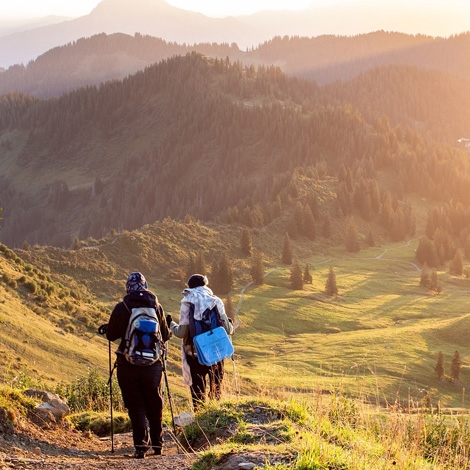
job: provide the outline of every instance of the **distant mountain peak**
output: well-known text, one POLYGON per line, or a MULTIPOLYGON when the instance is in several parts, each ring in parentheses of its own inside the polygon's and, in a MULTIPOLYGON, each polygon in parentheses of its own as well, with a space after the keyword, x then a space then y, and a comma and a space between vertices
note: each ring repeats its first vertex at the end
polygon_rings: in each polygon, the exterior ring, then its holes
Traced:
POLYGON ((142 12, 153 13, 168 13, 185 11, 169 4, 163 0, 103 0, 92 10, 91 14, 103 11, 114 11, 118 10, 121 12, 125 11, 128 12, 138 12, 142 15, 142 12))

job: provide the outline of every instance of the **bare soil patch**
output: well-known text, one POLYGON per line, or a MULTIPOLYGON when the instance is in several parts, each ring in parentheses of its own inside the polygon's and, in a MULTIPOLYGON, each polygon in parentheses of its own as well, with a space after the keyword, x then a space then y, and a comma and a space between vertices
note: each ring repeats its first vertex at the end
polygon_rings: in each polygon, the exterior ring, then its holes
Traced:
POLYGON ((44 429, 25 419, 20 419, 15 424, 15 432, 5 432, 0 434, 0 469, 23 468, 39 468, 48 470, 77 469, 83 470, 100 469, 114 469, 171 470, 175 469, 190 470, 192 462, 195 458, 194 454, 189 454, 178 444, 170 430, 165 430, 164 437, 164 451, 162 456, 149 455, 144 459, 137 460, 132 458, 134 450, 131 433, 119 434, 114 435, 114 447, 110 438, 100 438, 89 432, 82 432, 72 429, 65 424, 52 425, 44 429))

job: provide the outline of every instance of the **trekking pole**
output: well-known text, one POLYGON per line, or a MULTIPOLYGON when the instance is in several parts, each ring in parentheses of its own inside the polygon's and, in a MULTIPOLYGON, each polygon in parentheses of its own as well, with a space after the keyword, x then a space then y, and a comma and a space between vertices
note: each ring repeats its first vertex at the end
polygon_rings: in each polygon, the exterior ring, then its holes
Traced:
POLYGON ((235 390, 238 397, 239 393, 238 380, 236 368, 235 359, 234 353, 231 357, 232 361, 234 378, 235 386, 235 390))
MULTIPOLYGON (((109 378, 108 382, 110 397, 110 426, 111 448, 111 452, 114 453, 114 429, 113 408, 113 395, 112 380, 112 376, 116 363, 113 368, 112 363, 111 341, 108 341, 108 351, 109 373, 109 378)), ((108 324, 102 324, 98 329, 98 333, 103 336, 106 335, 108 324)))
POLYGON ((166 343, 165 346, 165 350, 163 356, 163 368, 165 384, 166 385, 169 404, 172 421, 172 425, 174 434, 176 435, 176 428, 173 410, 171 393, 170 390, 169 385, 166 368, 166 361, 168 354, 168 343, 166 343))
POLYGON ((111 453, 114 453, 114 430, 113 407, 113 397, 112 376, 114 368, 112 368, 111 353, 111 341, 108 341, 109 363, 109 380, 110 402, 110 421, 111 419, 110 425, 111 447, 111 453))
MULTIPOLYGON (((238 397, 239 394, 238 380, 235 361, 235 354, 234 352, 231 356, 232 363, 233 367, 234 380, 235 384, 235 390, 238 397)), ((236 317, 237 323, 233 325, 233 331, 232 335, 230 337, 231 342, 233 342, 232 336, 233 334, 240 324, 240 322, 238 319, 238 311, 237 309, 236 317)), ((233 320, 229 319, 229 321, 233 324, 233 320)))

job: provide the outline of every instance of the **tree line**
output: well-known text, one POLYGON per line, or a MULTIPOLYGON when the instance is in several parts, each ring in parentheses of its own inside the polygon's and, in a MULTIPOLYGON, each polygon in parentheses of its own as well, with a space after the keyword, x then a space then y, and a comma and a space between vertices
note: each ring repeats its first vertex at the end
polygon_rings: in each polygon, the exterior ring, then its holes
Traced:
POLYGON ((289 211, 293 221, 286 223, 290 235, 306 237, 313 241, 318 237, 331 235, 332 219, 359 218, 379 228, 392 240, 401 240, 415 232, 415 216, 406 195, 413 192, 440 201, 456 196, 465 203, 468 163, 464 151, 425 138, 417 129, 395 124, 383 117, 368 121, 360 112, 333 97, 331 90, 307 81, 287 77, 278 68, 246 66, 226 59, 209 59, 192 52, 186 56, 167 59, 123 80, 77 90, 55 99, 41 100, 18 94, 0 97, 0 125, 2 152, 9 153, 14 143, 7 137, 17 130, 28 136, 16 164, 21 168, 66 168, 62 178, 45 183, 39 193, 32 194, 12 180, 2 202, 8 223, 1 237, 9 244, 34 243, 70 245, 73 238, 101 237, 113 229, 133 229, 166 217, 182 220, 187 214, 198 219, 240 224, 251 228, 265 226, 289 211), (95 167, 94 176, 75 188, 69 188, 67 175, 78 167, 95 167), (334 202, 319 200, 315 188, 319 182, 334 179, 334 202), (32 224, 29 211, 39 214, 32 224), (13 199, 23 202, 12 208, 13 199), (73 212, 77 215, 69 220, 67 215, 73 212))

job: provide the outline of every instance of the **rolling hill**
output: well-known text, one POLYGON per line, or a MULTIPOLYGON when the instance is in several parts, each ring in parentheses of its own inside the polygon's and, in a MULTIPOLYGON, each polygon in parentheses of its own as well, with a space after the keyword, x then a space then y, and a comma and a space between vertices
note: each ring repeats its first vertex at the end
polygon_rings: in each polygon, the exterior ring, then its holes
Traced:
MULTIPOLYGON (((253 247, 263 254, 265 277, 263 285, 252 285, 250 273, 252 259, 240 252, 240 226, 166 220, 134 231, 117 234, 67 250, 44 246, 13 250, 2 245, 0 251, 2 310, 0 329, 3 351, 2 371, 7 382, 23 376, 49 387, 76 379, 92 367, 106 376, 107 352, 106 342, 96 334, 96 327, 106 322, 113 305, 122 297, 126 276, 131 269, 143 271, 167 312, 177 318, 181 291, 190 257, 202 251, 209 263, 229 253, 235 281, 230 295, 236 307, 240 326, 235 335, 236 365, 243 394, 263 390, 276 395, 300 395, 314 391, 329 394, 339 387, 344 395, 360 396, 365 402, 386 405, 395 400, 404 406, 410 399, 417 403, 426 396, 446 407, 460 406, 462 389, 469 380, 465 339, 470 327, 466 305, 470 285, 468 280, 439 270, 443 290, 438 294, 419 285, 420 272, 415 259, 415 252, 420 236, 403 243, 383 243, 379 246, 361 248, 361 253, 346 253, 343 247, 297 239, 293 241, 294 255, 302 264, 309 263, 313 280, 301 290, 291 290, 289 281, 291 266, 281 263, 282 236, 275 225, 263 230, 253 230, 253 247), (438 351, 444 352, 447 377, 451 357, 455 350, 460 351, 463 364, 459 383, 438 380, 434 373, 438 351), (324 289, 329 266, 334 266, 339 292, 337 296, 327 296, 324 289)), ((179 340, 171 340, 169 370, 172 387, 180 391, 179 340)), ((425 221, 426 205, 421 202, 419 229, 425 221)))
POLYGON ((330 35, 311 37, 287 36, 277 36, 245 51, 235 44, 208 42, 190 44, 173 42, 138 33, 131 35, 121 33, 107 34, 103 33, 81 38, 50 49, 25 65, 19 64, 13 65, 0 75, 0 94, 15 92, 27 93, 39 98, 55 97, 82 86, 99 85, 108 80, 121 79, 161 60, 195 51, 209 57, 223 59, 229 58, 232 62, 240 61, 247 66, 277 66, 288 75, 311 80, 321 85, 338 81, 348 81, 377 67, 396 66, 413 66, 425 71, 439 71, 459 79, 470 79, 469 58, 470 34, 465 33, 445 38, 435 38, 423 35, 410 35, 394 32, 378 31, 354 36, 338 36, 330 35))

